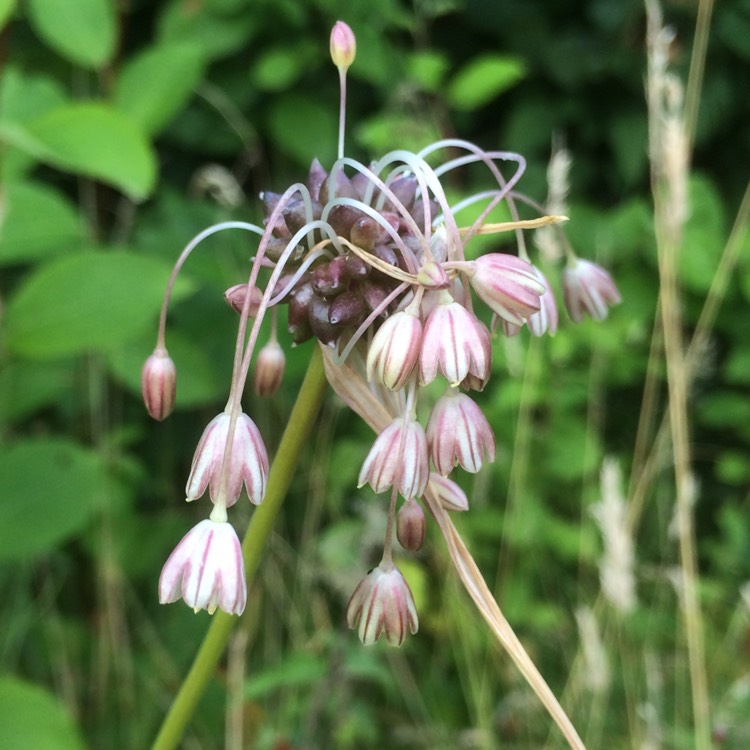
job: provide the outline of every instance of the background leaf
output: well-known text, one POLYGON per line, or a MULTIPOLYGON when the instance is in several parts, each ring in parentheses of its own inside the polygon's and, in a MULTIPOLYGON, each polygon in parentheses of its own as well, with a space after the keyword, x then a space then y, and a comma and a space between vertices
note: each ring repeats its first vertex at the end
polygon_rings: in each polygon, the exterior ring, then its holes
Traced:
POLYGON ((64 540, 82 530, 89 522, 107 492, 107 482, 101 457, 66 439, 50 439, 18 441, 4 450, 0 456, 0 485, 3 489, 0 505, 0 561, 32 559, 53 549, 64 540))
POLYGON ((145 132, 151 134, 159 132, 184 105, 201 79, 205 68, 205 56, 200 46, 192 43, 163 44, 149 49, 131 60, 122 70, 115 89, 114 100, 117 108, 141 126, 145 132))
POLYGON ((451 82, 448 93, 449 102, 455 109, 472 110, 482 106, 517 83, 525 75, 525 68, 522 62, 515 58, 498 55, 484 55, 476 58, 465 66, 456 74, 451 82))
POLYGON ((0 266, 41 259, 55 253, 59 253, 76 244, 80 244, 84 240, 83 224, 76 210, 62 195, 46 184, 13 182, 6 185, 2 191, 5 213, 0 240, 0 266))
MULTIPOLYGON (((132 338, 154 321, 160 307, 170 268, 160 261, 123 252, 106 253, 86 251, 50 262, 30 276, 9 303, 6 313, 7 345, 13 352, 27 357, 44 359, 79 353, 93 348, 108 349, 132 338)), ((177 291, 178 296, 188 288, 183 280, 177 291)))
POLYGON ((98 68, 111 59, 115 46, 115 18, 116 4, 108 0, 30 0, 27 4, 29 22, 42 40, 58 53, 75 64, 89 68, 98 68))
POLYGON ((39 157, 59 168, 92 177, 114 185, 130 195, 135 199, 142 199, 148 196, 153 189, 156 178, 156 161, 152 148, 142 132, 135 123, 107 105, 96 103, 81 103, 58 108, 29 124, 28 132, 45 150, 39 157))
POLYGON ((84 744, 70 716, 54 696, 38 686, 8 676, 0 677, 0 734, 6 747, 16 750, 39 750, 39 748, 53 748, 57 750, 83 750, 84 744))

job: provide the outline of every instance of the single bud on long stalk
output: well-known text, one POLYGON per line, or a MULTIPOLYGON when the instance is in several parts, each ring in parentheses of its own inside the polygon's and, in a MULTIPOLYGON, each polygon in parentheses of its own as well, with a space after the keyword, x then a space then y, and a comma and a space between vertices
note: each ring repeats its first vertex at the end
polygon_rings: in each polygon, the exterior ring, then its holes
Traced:
POLYGON ((169 356, 167 350, 162 347, 157 347, 144 363, 141 376, 142 394, 144 402, 148 412, 152 418, 161 421, 170 415, 174 405, 176 389, 176 369, 173 361, 169 356))

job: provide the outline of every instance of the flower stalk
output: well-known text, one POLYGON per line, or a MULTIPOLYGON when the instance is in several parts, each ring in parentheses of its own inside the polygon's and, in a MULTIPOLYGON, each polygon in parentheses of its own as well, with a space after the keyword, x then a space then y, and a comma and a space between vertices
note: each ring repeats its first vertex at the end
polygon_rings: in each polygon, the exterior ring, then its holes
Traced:
MULTIPOLYGON (((264 502, 254 512, 242 544, 246 579, 251 584, 272 529, 290 484, 302 450, 312 431, 327 386, 320 350, 316 347, 270 470, 264 502)), ((171 750, 177 747, 201 697, 213 675, 231 634, 239 618, 219 610, 214 616, 193 662, 161 726, 151 750, 171 750)))

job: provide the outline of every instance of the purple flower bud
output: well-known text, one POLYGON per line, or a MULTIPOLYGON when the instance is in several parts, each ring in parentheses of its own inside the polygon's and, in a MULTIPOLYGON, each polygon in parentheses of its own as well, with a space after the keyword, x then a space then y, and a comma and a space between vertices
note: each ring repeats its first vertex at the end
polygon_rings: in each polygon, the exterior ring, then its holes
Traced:
POLYGON ((383 492, 395 484, 405 499, 421 496, 424 492, 428 478, 429 466, 425 433, 421 425, 414 420, 398 417, 377 437, 359 473, 358 488, 368 483, 377 494, 383 492))
MULTIPOLYGON (((242 283, 231 287, 224 292, 224 297, 227 304, 238 313, 241 314, 245 303, 248 290, 248 284, 242 283)), ((257 287, 253 287, 251 291, 251 297, 247 314, 251 317, 255 317, 262 300, 262 293, 257 287)))
POLYGON ((429 484, 430 488, 436 495, 441 504, 446 510, 463 512, 468 510, 468 499, 466 495, 456 482, 446 477, 443 477, 436 473, 432 472, 429 476, 429 484))
POLYGON ((396 532, 398 541, 404 549, 415 552, 421 549, 424 540, 426 527, 426 521, 424 512, 420 504, 414 499, 410 499, 403 504, 397 514, 396 521, 396 532))
POLYGON ((329 310, 329 320, 332 325, 339 326, 359 326, 363 321, 367 313, 367 307, 364 300, 359 292, 350 290, 339 295, 331 302, 329 310))
POLYGON ((355 589, 347 608, 347 622, 350 629, 358 628, 358 635, 363 645, 373 645, 383 633, 389 645, 401 647, 408 630, 413 634, 418 631, 418 619, 413 597, 408 584, 398 569, 391 563, 382 563, 371 571, 355 589))
POLYGON ((337 21, 333 27, 330 36, 330 52, 331 58, 337 68, 344 70, 348 69, 355 59, 356 53, 356 39, 350 27, 344 21, 337 21))
POLYGON ((286 359, 283 349, 276 340, 271 340, 259 351, 255 366, 253 379, 255 392, 261 398, 269 398, 276 394, 283 380, 286 359))
POLYGON ((143 400, 150 416, 155 419, 161 421, 170 415, 173 409, 176 390, 176 368, 166 349, 157 347, 144 363, 141 376, 142 394, 143 400))
MULTIPOLYGON (((228 508, 236 502, 244 484, 250 501, 256 505, 263 501, 269 467, 266 449, 258 428, 249 416, 240 411, 235 425, 232 446, 228 461, 225 502, 228 508)), ((230 413, 224 412, 212 420, 205 429, 195 452, 186 489, 186 500, 191 501, 201 498, 208 486, 212 502, 218 502, 222 480, 221 471, 228 436, 230 413)))
POLYGON ((447 477, 457 463, 470 473, 476 473, 482 465, 485 452, 491 462, 495 458, 495 440, 489 424, 481 410, 469 397, 455 389, 451 389, 437 403, 430 417, 427 428, 427 438, 433 463, 440 474, 447 477))
POLYGON ((580 322, 585 314, 589 314, 594 320, 601 321, 607 317, 609 306, 619 304, 621 300, 621 296, 609 273, 597 264, 584 260, 577 259, 563 271, 563 287, 565 303, 571 318, 574 322, 580 322))
POLYGON ((519 326, 532 314, 540 309, 541 304, 539 298, 545 292, 545 288, 531 264, 515 256, 497 253, 493 253, 482 256, 466 264, 470 284, 479 297, 502 319, 519 326))
POLYGON ((246 604, 246 583, 240 542, 232 526, 226 522, 217 522, 207 519, 198 524, 183 537, 164 565, 159 580, 159 599, 162 604, 174 602, 181 598, 196 612, 205 608, 211 615, 218 608, 230 614, 242 614, 246 604))
POLYGON ((313 290, 319 295, 324 297, 328 297, 338 295, 348 287, 349 279, 346 273, 346 260, 344 256, 338 256, 326 264, 318 266, 312 273, 311 280, 313 290))
POLYGON ((485 326, 471 313, 464 307, 453 299, 447 292, 443 291, 439 302, 429 315, 425 323, 420 360, 420 380, 422 384, 428 384, 434 380, 439 370, 449 381, 451 385, 459 385, 470 373, 483 381, 489 376, 491 364, 491 352, 489 334, 485 326))
POLYGON ((422 325, 419 317, 407 309, 391 315, 380 327, 373 338, 367 354, 366 372, 368 380, 372 380, 374 375, 377 380, 392 390, 399 390, 407 383, 418 361, 421 349, 422 325))

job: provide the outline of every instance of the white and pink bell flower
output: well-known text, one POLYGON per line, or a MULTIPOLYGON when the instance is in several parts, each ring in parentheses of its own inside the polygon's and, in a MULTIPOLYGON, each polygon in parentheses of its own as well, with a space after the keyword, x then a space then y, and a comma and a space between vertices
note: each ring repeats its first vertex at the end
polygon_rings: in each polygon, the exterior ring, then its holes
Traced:
MULTIPOLYGON (((252 419, 241 410, 235 424, 231 451, 228 462, 228 473, 226 479, 226 497, 222 499, 228 508, 236 502, 244 485, 251 503, 261 504, 264 496, 269 467, 267 452, 261 434, 252 419)), ((195 452, 186 488, 186 497, 189 502, 200 498, 208 488, 213 502, 219 502, 222 483, 222 467, 230 423, 230 413, 225 411, 210 422, 204 431, 195 452)))
POLYGON ((482 466, 485 455, 491 462, 495 458, 495 440, 490 426, 482 411, 472 399, 456 389, 451 389, 440 398, 433 410, 428 423, 426 434, 432 462, 440 475, 447 476, 457 464, 471 473, 477 473, 482 466))
POLYGON ((181 598, 196 612, 204 608, 212 615, 217 608, 231 614, 242 614, 246 604, 246 582, 240 542, 232 526, 228 523, 207 519, 200 522, 184 536, 167 560, 162 570, 159 581, 159 599, 162 604, 175 602, 181 598))
POLYGON ((565 303, 571 319, 576 322, 583 320, 585 314, 590 315, 594 320, 601 321, 607 317, 609 307, 621 303, 621 296, 610 274, 600 266, 592 262, 576 258, 565 269, 563 273, 563 287, 565 303))

